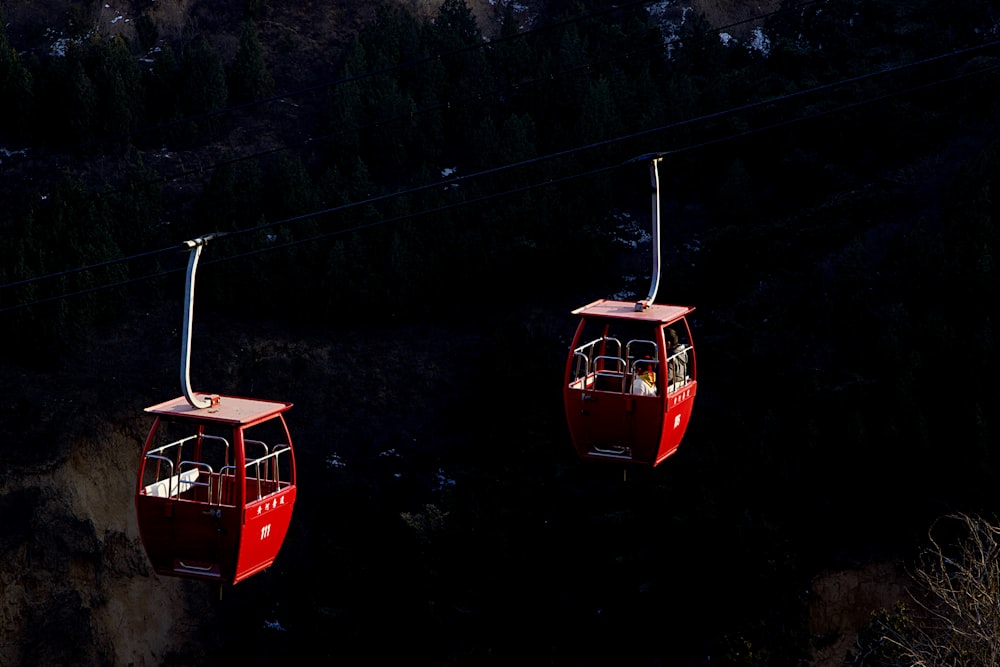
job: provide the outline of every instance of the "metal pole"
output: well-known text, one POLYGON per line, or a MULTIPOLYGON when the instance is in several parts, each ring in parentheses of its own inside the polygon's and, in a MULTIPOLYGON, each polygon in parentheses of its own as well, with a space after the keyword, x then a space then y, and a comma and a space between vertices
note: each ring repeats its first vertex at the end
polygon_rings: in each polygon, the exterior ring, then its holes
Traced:
POLYGON ((195 274, 202 249, 214 235, 210 235, 184 242, 190 252, 186 276, 184 313, 182 339, 182 349, 180 375, 183 394, 190 405, 195 408, 208 408, 217 402, 210 396, 196 396, 191 388, 190 377, 190 365, 195 279, 195 274))
POLYGON ((662 160, 662 156, 655 156, 650 161, 650 176, 652 191, 652 270, 650 290, 645 300, 637 302, 635 306, 635 311, 642 311, 654 302, 658 289, 660 278, 660 242, 659 238, 660 222, 660 205, 659 192, 658 163, 662 160))

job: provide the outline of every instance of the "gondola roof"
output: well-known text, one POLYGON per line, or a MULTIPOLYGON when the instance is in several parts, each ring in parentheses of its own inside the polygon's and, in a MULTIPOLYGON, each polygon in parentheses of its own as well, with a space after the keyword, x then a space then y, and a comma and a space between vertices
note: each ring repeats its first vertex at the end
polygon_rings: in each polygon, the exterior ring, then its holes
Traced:
POLYGON ((214 422, 235 425, 245 425, 258 422, 285 411, 292 407, 291 403, 230 396, 220 396, 217 404, 202 408, 196 408, 190 405, 184 395, 159 404, 145 408, 145 412, 171 418, 207 422, 214 422))
POLYGON ((661 304, 651 304, 640 310, 636 310, 634 301, 619 301, 604 299, 600 299, 576 309, 571 313, 585 317, 591 317, 665 323, 669 323, 687 315, 695 309, 689 306, 661 304))

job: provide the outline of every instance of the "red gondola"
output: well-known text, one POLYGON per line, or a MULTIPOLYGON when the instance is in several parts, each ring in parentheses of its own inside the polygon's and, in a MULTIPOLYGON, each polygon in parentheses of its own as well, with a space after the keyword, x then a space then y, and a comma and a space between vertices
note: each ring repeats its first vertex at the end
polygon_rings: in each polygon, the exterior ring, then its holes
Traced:
POLYGON ((294 452, 284 413, 293 406, 289 403, 191 392, 189 379, 190 339, 195 271, 201 248, 211 237, 186 242, 191 252, 188 268, 181 375, 183 396, 146 408, 155 417, 141 456, 135 493, 135 503, 140 537, 153 568, 158 574, 235 584, 272 565, 288 532, 297 491, 294 452))
POLYGON ((573 311, 580 319, 567 359, 563 388, 565 414, 574 448, 582 459, 612 460, 655 466, 676 452, 689 423, 697 387, 695 355, 688 319, 694 308, 687 306, 653 304, 659 281, 659 212, 657 164, 662 157, 653 156, 650 167, 653 193, 653 283, 647 299, 637 302, 599 300, 573 311))

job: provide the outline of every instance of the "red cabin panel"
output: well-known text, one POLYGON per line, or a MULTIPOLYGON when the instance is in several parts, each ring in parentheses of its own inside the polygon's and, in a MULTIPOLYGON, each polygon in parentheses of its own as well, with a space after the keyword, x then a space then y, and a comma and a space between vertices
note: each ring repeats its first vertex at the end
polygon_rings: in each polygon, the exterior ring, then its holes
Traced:
POLYGON ((288 532, 296 496, 295 463, 291 440, 283 414, 292 406, 288 403, 222 396, 217 404, 206 408, 194 408, 182 397, 145 409, 156 416, 141 457, 135 500, 140 536, 154 570, 161 575, 186 577, 236 583, 272 565, 288 532))
POLYGON ((656 466, 676 451, 688 426, 697 389, 694 349, 686 317, 693 311, 692 307, 654 304, 637 311, 634 303, 601 299, 574 311, 581 318, 567 360, 563 391, 565 412, 570 435, 577 454, 584 459, 609 460, 656 466))
POLYGON ((242 546, 236 568, 237 582, 269 567, 276 558, 287 533, 297 490, 293 487, 261 500, 247 504, 243 535, 242 546))

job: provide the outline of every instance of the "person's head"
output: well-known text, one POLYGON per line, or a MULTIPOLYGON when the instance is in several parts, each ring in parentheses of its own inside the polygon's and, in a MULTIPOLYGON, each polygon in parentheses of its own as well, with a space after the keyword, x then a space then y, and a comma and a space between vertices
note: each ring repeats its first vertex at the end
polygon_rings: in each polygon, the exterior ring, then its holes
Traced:
POLYGON ((665 331, 666 337, 666 342, 668 347, 672 347, 676 346, 679 342, 679 338, 677 332, 672 328, 667 327, 665 331))

